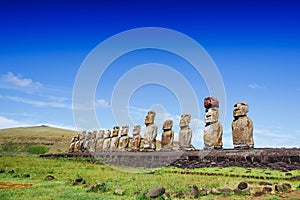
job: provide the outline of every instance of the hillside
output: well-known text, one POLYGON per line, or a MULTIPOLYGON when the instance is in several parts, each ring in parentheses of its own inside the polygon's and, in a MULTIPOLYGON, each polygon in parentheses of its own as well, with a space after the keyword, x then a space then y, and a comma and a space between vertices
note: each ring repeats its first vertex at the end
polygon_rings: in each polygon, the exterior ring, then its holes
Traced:
POLYGON ((21 127, 4 129, 0 129, 0 137, 18 137, 22 136, 29 137, 64 137, 64 136, 68 137, 72 137, 77 134, 76 133, 75 131, 63 129, 52 127, 42 125, 42 126, 25 127, 21 127))
POLYGON ((48 153, 54 153, 67 152, 71 138, 77 134, 75 131, 57 128, 46 126, 36 126, 32 127, 21 127, 5 129, 0 130, 0 154, 5 152, 16 153, 27 153, 29 148, 38 146, 41 147, 46 148, 48 153))

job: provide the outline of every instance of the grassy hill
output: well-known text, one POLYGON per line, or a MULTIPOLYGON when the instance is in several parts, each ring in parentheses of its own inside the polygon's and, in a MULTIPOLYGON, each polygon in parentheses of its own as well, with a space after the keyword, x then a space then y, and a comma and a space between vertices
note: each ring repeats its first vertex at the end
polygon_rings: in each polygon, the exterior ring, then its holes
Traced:
POLYGON ((34 147, 38 148, 46 149, 46 152, 52 153, 67 152, 69 144, 71 138, 77 134, 75 131, 57 128, 42 125, 42 126, 27 127, 23 127, 4 129, 0 130, 0 154, 10 152, 21 153, 30 151, 30 148, 34 147))
POLYGON ((76 133, 75 131, 63 129, 42 125, 42 126, 25 127, 21 127, 4 129, 0 129, 0 137, 23 137, 21 136, 28 137, 55 137, 53 138, 60 137, 64 137, 64 136, 68 137, 72 137, 77 134, 76 133))

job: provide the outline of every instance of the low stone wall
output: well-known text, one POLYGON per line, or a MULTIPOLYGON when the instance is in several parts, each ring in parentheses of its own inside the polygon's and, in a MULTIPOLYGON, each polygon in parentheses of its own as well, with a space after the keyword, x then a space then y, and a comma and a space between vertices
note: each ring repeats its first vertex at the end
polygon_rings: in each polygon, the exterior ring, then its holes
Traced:
POLYGON ((180 151, 172 151, 166 152, 162 151, 150 152, 106 152, 86 153, 50 154, 44 154, 39 157, 48 157, 52 158, 61 157, 77 157, 96 158, 99 162, 110 165, 136 167, 142 167, 151 168, 169 166, 175 166, 181 168, 191 168, 214 167, 223 167, 236 166, 248 168, 256 167, 261 168, 269 168, 284 171, 294 170, 296 169, 300 170, 300 148, 262 148, 260 149, 257 148, 253 149, 238 150, 234 149, 210 150, 180 151))

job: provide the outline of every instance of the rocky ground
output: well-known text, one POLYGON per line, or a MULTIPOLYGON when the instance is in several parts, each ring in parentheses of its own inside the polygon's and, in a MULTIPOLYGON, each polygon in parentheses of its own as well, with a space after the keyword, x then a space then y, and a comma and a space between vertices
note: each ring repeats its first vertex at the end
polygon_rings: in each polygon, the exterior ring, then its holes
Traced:
POLYGON ((95 158, 106 164, 127 166, 132 167, 145 167, 150 168, 168 166, 175 166, 181 168, 192 168, 215 167, 224 167, 235 166, 247 168, 268 168, 276 170, 280 170, 286 172, 297 169, 300 170, 300 148, 263 148, 259 149, 255 148, 256 149, 242 149, 238 150, 234 149, 208 150, 184 151, 173 151, 165 152, 161 151, 151 152, 106 152, 67 154, 44 154, 39 156, 44 157, 86 157, 95 158))

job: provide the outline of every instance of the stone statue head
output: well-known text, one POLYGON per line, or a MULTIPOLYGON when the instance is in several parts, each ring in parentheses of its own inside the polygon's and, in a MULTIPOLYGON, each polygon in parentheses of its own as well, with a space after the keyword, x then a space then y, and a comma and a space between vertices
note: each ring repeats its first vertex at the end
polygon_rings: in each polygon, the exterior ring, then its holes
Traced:
POLYGON ((105 133, 104 138, 109 138, 111 134, 111 130, 109 129, 107 129, 105 133))
POLYGON ((210 123, 217 122, 219 117, 219 109, 215 107, 211 107, 213 108, 210 108, 206 110, 205 119, 205 123, 210 123))
POLYGON ((155 123, 154 122, 155 117, 156 113, 153 111, 149 111, 147 114, 146 118, 145 119, 145 123, 146 125, 151 124, 155 123))
POLYGON ((104 130, 100 130, 97 134, 96 138, 98 139, 103 138, 104 138, 105 131, 104 130))
POLYGON ((179 126, 182 127, 188 126, 191 120, 191 115, 189 114, 182 114, 181 117, 179 126))
POLYGON ((141 126, 139 125, 135 125, 133 129, 132 134, 132 135, 136 136, 134 135, 139 135, 140 134, 141 126))
POLYGON ((217 98, 213 97, 206 97, 204 100, 204 106, 206 109, 210 108, 215 107, 219 108, 219 102, 217 98))
POLYGON ((113 129, 112 137, 117 137, 119 133, 120 127, 118 126, 114 126, 113 129))
POLYGON ((94 130, 91 137, 93 139, 95 139, 97 135, 97 131, 95 130, 94 130))
POLYGON ((92 138, 92 134, 93 133, 89 132, 85 134, 85 140, 90 140, 92 138))
POLYGON ((173 121, 171 120, 166 120, 165 122, 164 120, 163 129, 164 130, 168 130, 172 129, 173 123, 173 121))
POLYGON ((122 126, 121 135, 122 136, 126 136, 127 135, 129 130, 129 126, 122 126))
POLYGON ((233 114, 234 117, 245 116, 246 116, 246 113, 248 113, 248 104, 244 102, 240 102, 238 103, 237 103, 234 105, 233 114))
POLYGON ((83 132, 79 133, 79 138, 80 140, 84 140, 85 139, 85 135, 88 133, 85 131, 81 131, 83 132))

